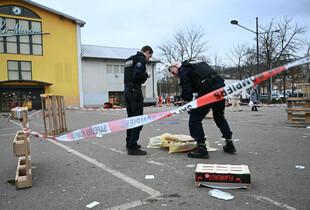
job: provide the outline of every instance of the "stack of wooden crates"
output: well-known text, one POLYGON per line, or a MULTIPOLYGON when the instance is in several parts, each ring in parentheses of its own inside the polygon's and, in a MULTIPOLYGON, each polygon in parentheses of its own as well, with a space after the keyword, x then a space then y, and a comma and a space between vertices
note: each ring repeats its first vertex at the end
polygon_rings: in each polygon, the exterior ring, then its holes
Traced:
MULTIPOLYGON (((16 188, 18 189, 30 187, 32 186, 31 167, 30 144, 30 136, 28 136, 21 130, 16 132, 16 134, 13 141, 13 152, 16 157, 20 157, 18 161, 17 169, 15 179, 16 188)), ((19 120, 23 121, 22 122, 23 127, 27 129, 29 128, 28 113, 28 108, 26 107, 18 107, 11 110, 11 119, 19 120)))
POLYGON ((301 89, 302 91, 302 95, 298 94, 297 97, 293 97, 287 98, 287 109, 286 109, 288 116, 286 123, 295 124, 310 124, 310 83, 303 83, 301 84, 297 84, 297 89, 301 89))
MULTIPOLYGON (((43 117, 45 130, 45 135, 53 135, 58 134, 62 132, 67 131, 67 126, 65 114, 64 96, 47 95, 43 94, 41 96, 43 117), (46 119, 48 120, 49 125, 47 128, 46 119)), ((32 186, 31 167, 30 144, 30 136, 27 136, 23 130, 21 130, 16 133, 13 143, 13 152, 16 157, 20 157, 18 163, 15 179, 16 188, 18 189, 30 187, 32 186)), ((16 107, 11 110, 11 119, 16 120, 20 120, 22 123, 22 128, 29 129, 28 111, 28 107, 16 107)))

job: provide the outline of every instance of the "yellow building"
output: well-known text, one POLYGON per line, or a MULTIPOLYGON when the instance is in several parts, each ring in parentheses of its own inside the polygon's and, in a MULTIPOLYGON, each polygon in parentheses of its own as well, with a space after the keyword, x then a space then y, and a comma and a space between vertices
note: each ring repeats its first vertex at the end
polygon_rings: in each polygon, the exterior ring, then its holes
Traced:
POLYGON ((0 0, 0 111, 7 111, 16 106, 27 106, 31 109, 41 109, 41 103, 40 94, 45 93, 50 93, 65 96, 65 104, 78 106, 82 97, 80 97, 81 80, 79 82, 79 74, 81 74, 81 44, 80 29, 85 23, 85 22, 29 0, 0 0))

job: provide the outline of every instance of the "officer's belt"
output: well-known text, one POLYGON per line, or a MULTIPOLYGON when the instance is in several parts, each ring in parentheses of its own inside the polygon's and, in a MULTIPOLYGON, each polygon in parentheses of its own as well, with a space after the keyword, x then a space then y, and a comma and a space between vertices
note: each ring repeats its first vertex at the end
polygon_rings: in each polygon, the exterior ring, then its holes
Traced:
POLYGON ((216 73, 213 73, 209 75, 204 79, 202 80, 200 84, 200 89, 199 87, 200 91, 197 93, 203 93, 208 90, 209 90, 210 87, 215 84, 219 82, 223 82, 224 80, 221 76, 216 73))
POLYGON ((134 89, 141 89, 141 84, 140 84, 128 83, 130 84, 126 84, 125 87, 125 88, 134 89))

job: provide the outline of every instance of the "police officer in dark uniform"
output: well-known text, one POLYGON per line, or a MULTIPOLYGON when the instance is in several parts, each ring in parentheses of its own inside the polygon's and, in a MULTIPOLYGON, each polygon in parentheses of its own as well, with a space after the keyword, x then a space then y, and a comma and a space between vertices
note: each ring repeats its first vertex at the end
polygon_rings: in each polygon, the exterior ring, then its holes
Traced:
MULTIPOLYGON (((143 100, 144 100, 141 88, 141 85, 151 76, 150 72, 146 72, 146 64, 152 56, 153 52, 152 48, 149 46, 144 46, 141 50, 141 52, 138 51, 137 54, 132 56, 127 59, 125 63, 124 80, 125 89, 124 90, 125 100, 125 104, 127 112, 128 117, 143 115, 143 100)), ((146 151, 140 150, 141 146, 137 144, 138 139, 143 126, 141 126, 131 129, 127 129, 126 144, 126 148, 128 152, 128 155, 146 155, 146 151)))
MULTIPOLYGON (((193 64, 186 60, 183 63, 179 62, 172 62, 170 67, 167 70, 175 76, 179 76, 180 84, 182 88, 182 97, 185 102, 186 103, 192 100, 193 96, 193 93, 198 93, 198 98, 208 93, 218 89, 225 86, 224 80, 221 76, 217 74, 215 70, 208 65, 208 64, 204 62, 196 64, 193 64)), ((217 126, 220 130, 222 134, 222 137, 226 139, 226 145, 223 146, 224 151, 232 154, 236 152, 235 148, 232 141, 232 133, 226 120, 224 116, 225 104, 225 100, 221 100, 216 102, 194 109, 190 111, 189 125, 190 135, 194 138, 197 143, 198 147, 197 151, 188 153, 188 157, 195 158, 203 158, 208 159, 209 157, 205 142, 206 139, 202 125, 202 121, 211 108, 212 108, 214 120, 217 126)))

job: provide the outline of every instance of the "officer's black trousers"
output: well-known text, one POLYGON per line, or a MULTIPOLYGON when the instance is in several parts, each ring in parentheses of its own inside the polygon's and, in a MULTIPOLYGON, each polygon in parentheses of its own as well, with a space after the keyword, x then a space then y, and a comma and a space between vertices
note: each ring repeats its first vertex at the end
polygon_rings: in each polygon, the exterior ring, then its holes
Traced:
MULTIPOLYGON (((193 109, 190 114, 189 122, 189 126, 190 134, 197 142, 198 143, 204 143, 206 139, 204 131, 202 125, 202 121, 209 111, 211 107, 212 108, 213 116, 215 122, 217 126, 220 130, 222 134, 222 137, 226 139, 231 139, 232 137, 232 133, 228 124, 224 116, 225 104, 225 100, 221 100, 201 107, 199 108, 193 109)), ((213 85, 212 86, 212 87, 209 92, 210 92, 219 88, 223 86, 225 84, 223 83, 218 83, 213 85)))
MULTIPOLYGON (((125 93, 125 104, 127 112, 128 117, 143 115, 143 97, 141 88, 137 89, 135 89, 135 91, 130 90, 129 88, 125 88, 124 95, 125 93)), ((127 131, 126 142, 128 146, 136 146, 139 138, 140 132, 141 131, 143 126, 141 126, 131 129, 127 129, 127 131)))

